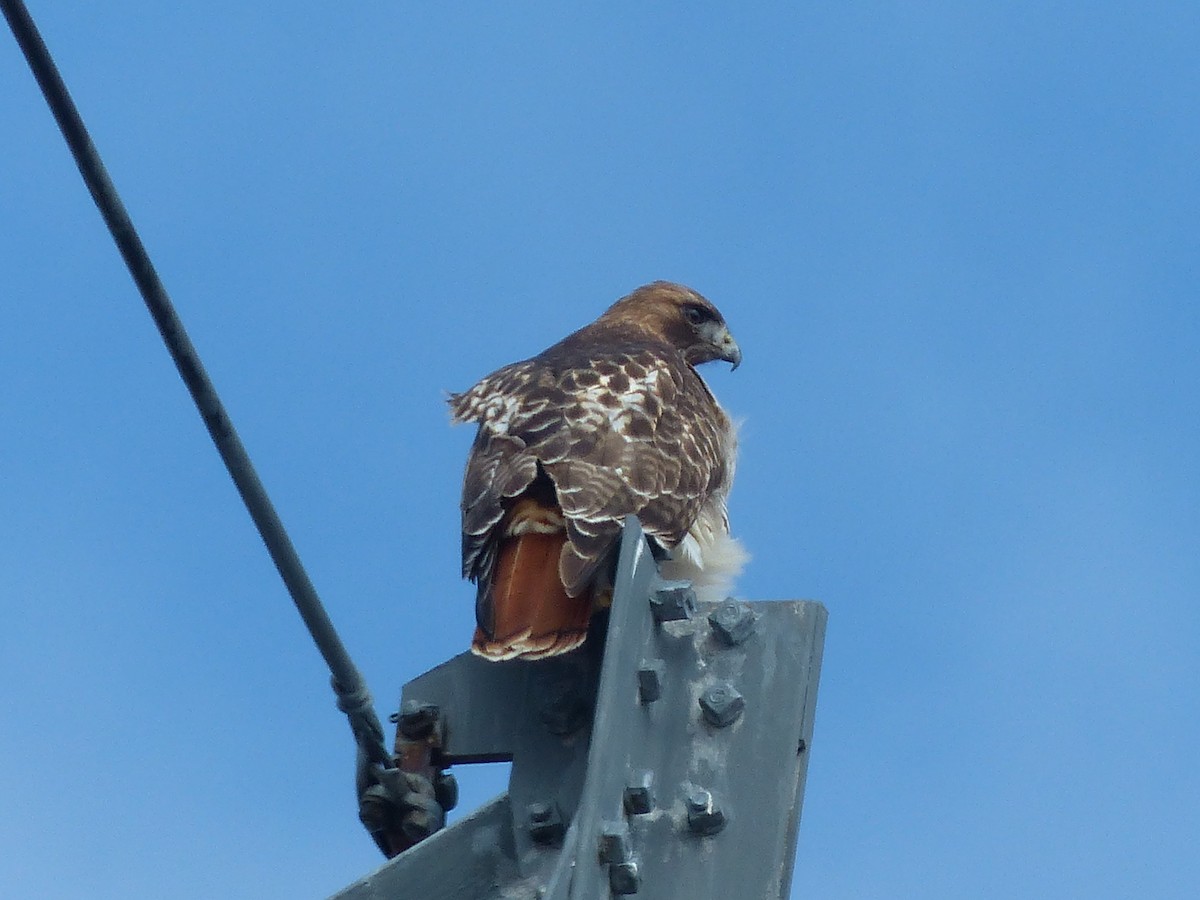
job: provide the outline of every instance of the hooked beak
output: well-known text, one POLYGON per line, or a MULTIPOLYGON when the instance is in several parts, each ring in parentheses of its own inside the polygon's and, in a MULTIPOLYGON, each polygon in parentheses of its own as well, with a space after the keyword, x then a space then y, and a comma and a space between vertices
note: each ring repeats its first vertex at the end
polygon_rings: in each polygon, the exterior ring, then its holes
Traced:
POLYGON ((729 332, 725 330, 718 344, 722 354, 717 358, 731 363, 731 371, 736 370, 742 361, 742 354, 738 345, 729 332))

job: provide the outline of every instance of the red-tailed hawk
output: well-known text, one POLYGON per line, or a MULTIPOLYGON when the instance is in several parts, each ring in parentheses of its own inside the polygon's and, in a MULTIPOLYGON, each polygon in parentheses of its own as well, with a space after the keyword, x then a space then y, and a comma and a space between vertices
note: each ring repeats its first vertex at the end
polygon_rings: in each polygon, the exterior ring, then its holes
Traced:
POLYGON ((738 366, 742 356, 720 313, 705 297, 683 286, 661 281, 641 287, 617 302, 598 319, 534 357, 497 370, 466 392, 449 397, 453 421, 480 423, 466 466, 461 507, 463 576, 477 583, 475 653, 492 660, 541 658, 568 652, 584 642, 593 607, 608 602, 622 519, 636 514, 649 538, 672 556, 664 566, 666 576, 691 579, 699 592, 724 590, 745 561, 744 551, 730 535, 725 503, 734 472, 736 441, 732 424, 694 367, 719 358, 738 366))

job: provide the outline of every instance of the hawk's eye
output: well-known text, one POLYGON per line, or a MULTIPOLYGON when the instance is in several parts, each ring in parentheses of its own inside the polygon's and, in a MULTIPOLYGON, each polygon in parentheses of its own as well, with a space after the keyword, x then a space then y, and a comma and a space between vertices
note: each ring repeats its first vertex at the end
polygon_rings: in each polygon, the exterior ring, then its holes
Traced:
POLYGON ((683 308, 684 316, 687 322, 696 327, 709 318, 708 312, 701 307, 693 305, 688 305, 683 308))

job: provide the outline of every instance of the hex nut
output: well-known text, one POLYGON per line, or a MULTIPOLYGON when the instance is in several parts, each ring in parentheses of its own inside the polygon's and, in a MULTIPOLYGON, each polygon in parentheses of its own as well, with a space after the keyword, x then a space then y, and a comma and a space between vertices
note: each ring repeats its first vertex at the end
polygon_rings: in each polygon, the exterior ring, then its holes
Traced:
POLYGON ((601 863, 620 863, 630 859, 632 852, 630 834, 627 824, 623 822, 606 822, 602 823, 598 841, 598 857, 601 863))
POLYGON ((685 581, 663 582, 651 595, 650 602, 653 619, 658 623, 690 619, 694 616, 696 609, 696 595, 690 583, 685 581))
POLYGON ((640 888, 640 874, 637 860, 632 858, 622 862, 611 864, 609 868, 609 880, 611 892, 615 895, 630 895, 638 893, 640 888))
POLYGON ((624 789, 623 805, 627 815, 642 815, 650 813, 654 809, 653 784, 653 774, 648 771, 644 771, 631 778, 624 789))
POLYGON ((727 646, 735 646, 743 642, 755 631, 756 617, 749 604, 729 598, 707 617, 714 634, 721 643, 727 646))
POLYGON ((541 802, 529 803, 526 809, 529 826, 529 833, 532 840, 540 844, 556 844, 561 842, 565 833, 565 826, 556 804, 549 804, 541 802))
POLYGON ((703 693, 698 702, 705 720, 715 727, 721 728, 729 726, 740 717, 745 707, 745 701, 742 695, 730 685, 722 683, 710 687, 703 693))
POLYGON ((637 672, 639 698, 642 703, 651 703, 661 698, 663 677, 666 667, 661 659, 654 660, 643 661, 637 672))

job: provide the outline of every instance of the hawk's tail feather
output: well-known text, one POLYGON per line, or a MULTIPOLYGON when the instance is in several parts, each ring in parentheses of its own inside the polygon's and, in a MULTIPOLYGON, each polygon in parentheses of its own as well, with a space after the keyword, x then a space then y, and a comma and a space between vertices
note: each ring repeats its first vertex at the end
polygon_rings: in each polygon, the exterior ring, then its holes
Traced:
POLYGON ((567 539, 565 532, 545 533, 531 531, 508 538, 500 546, 490 584, 490 634, 477 627, 471 649, 476 654, 495 661, 515 658, 536 659, 562 654, 579 647, 586 639, 592 606, 590 596, 569 597, 558 575, 558 561, 567 539))
POLYGON ((510 641, 498 641, 490 639, 477 627, 471 647, 472 653, 492 661, 502 661, 518 658, 532 660, 541 659, 563 654, 582 646, 587 636, 586 630, 582 632, 549 636, 533 637, 528 630, 516 636, 510 641))

